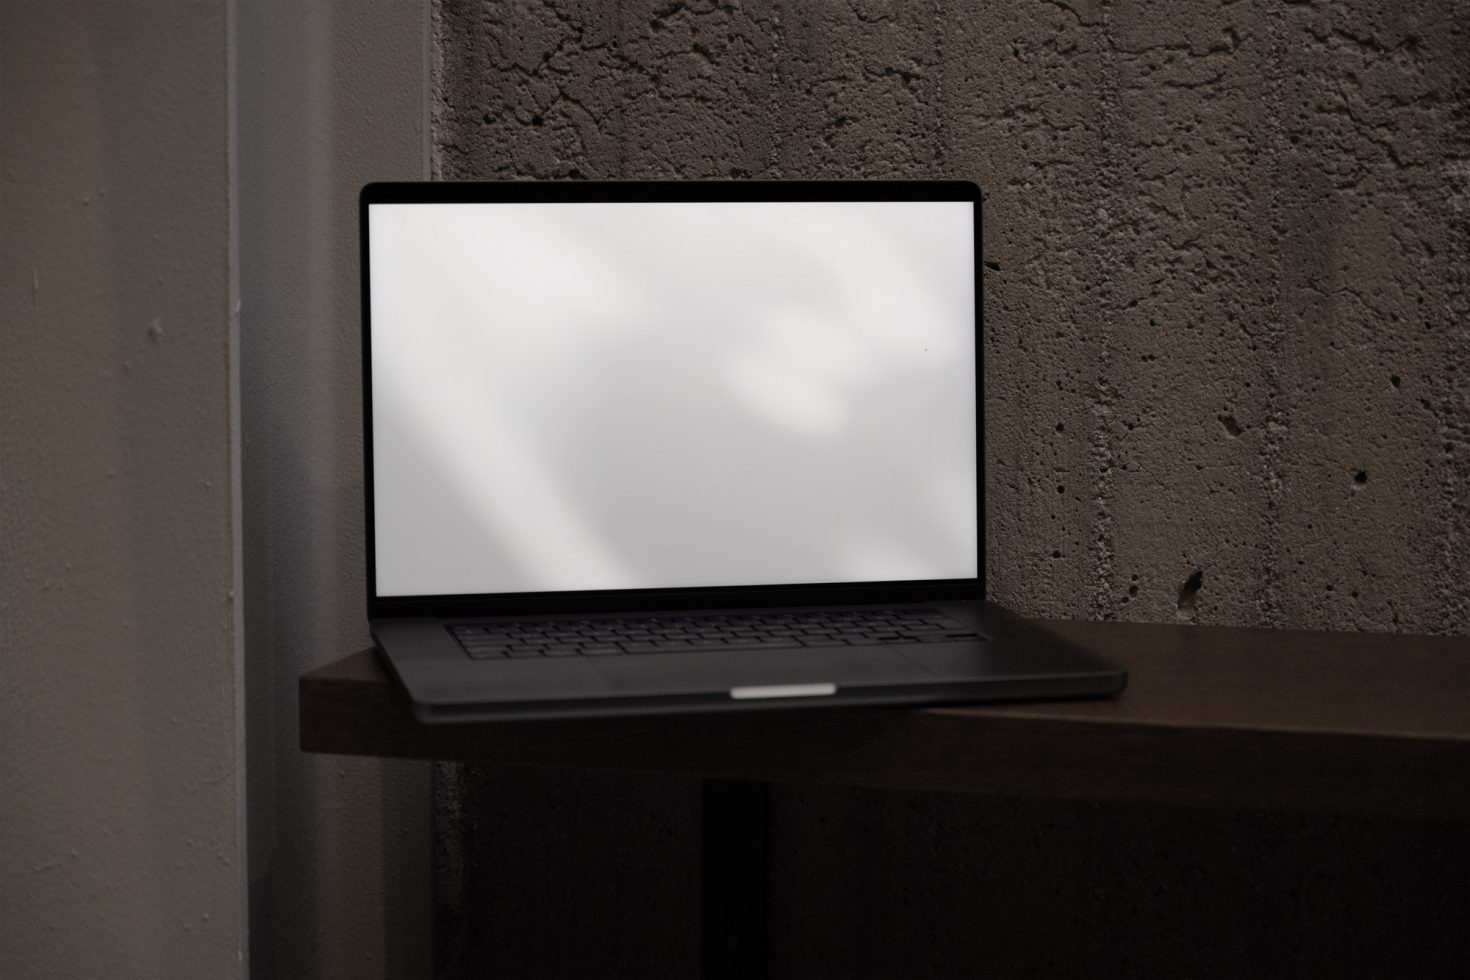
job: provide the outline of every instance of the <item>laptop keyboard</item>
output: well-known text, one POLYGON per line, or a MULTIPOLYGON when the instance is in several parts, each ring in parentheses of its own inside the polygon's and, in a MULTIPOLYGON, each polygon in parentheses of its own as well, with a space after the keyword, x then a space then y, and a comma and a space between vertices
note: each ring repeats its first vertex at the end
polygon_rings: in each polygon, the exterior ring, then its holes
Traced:
POLYGON ((459 624, 448 627, 468 655, 475 659, 589 656, 792 647, 834 647, 943 642, 979 639, 979 632, 935 609, 867 609, 806 612, 705 614, 576 619, 550 619, 459 624))

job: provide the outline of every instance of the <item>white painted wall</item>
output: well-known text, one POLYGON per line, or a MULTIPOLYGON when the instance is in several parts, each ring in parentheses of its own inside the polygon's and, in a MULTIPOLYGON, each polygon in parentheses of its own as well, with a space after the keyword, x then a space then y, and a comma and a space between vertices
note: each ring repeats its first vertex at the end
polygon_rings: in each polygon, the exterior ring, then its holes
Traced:
POLYGON ((0 977, 230 977, 242 974, 245 939, 238 588, 231 266, 229 20, 223 3, 2 3, 0 7, 0 977))
POLYGON ((298 748, 296 682, 301 672, 367 647, 364 583, 356 196, 361 183, 377 179, 418 179, 426 174, 426 0, 347 0, 290 4, 261 0, 238 0, 236 7, 245 556, 249 763, 252 974, 261 977, 417 977, 429 973, 430 800, 427 764, 306 756, 298 748))

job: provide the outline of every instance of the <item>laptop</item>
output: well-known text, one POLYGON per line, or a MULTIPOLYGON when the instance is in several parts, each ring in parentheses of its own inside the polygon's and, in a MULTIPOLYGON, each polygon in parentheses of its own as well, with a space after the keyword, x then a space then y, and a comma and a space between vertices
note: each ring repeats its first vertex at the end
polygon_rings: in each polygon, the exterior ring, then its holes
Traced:
POLYGON ((1125 671, 985 599, 981 341, 981 190, 967 181, 370 183, 360 194, 368 612, 373 639, 423 722, 734 711, 1110 696, 1125 687, 1125 671))

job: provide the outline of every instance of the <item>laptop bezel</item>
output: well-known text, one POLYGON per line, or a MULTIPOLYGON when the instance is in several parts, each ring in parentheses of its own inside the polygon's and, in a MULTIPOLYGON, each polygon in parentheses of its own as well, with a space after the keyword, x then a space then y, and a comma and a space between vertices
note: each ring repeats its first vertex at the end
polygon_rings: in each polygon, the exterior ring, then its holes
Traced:
POLYGON ((367 606, 369 618, 455 618, 517 614, 547 615, 598 612, 865 604, 890 604, 984 599, 985 595, 985 542, 983 423, 983 314, 982 191, 976 183, 959 180, 835 180, 831 181, 693 180, 663 181, 376 182, 363 186, 359 198, 360 281, 367 606), (372 396, 369 207, 379 204, 514 203, 777 202, 962 201, 974 204, 973 253, 975 289, 975 338, 977 502, 977 574, 974 578, 835 583, 383 597, 376 594, 376 562, 372 396))

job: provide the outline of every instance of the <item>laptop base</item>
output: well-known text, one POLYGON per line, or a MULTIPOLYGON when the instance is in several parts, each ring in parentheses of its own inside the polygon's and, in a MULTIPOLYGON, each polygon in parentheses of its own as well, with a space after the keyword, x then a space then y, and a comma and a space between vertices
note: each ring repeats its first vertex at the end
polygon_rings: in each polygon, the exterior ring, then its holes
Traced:
MULTIPOLYGON (((408 693, 417 718, 428 723, 484 721, 517 718, 571 718, 819 708, 856 705, 891 706, 1116 695, 1127 684, 1125 671, 990 602, 941 602, 927 605, 976 628, 982 639, 950 642, 842 647, 783 647, 755 650, 699 650, 590 657, 472 660, 451 633, 452 621, 433 619, 393 619, 372 622, 374 639, 386 664, 408 693)), ((780 606, 740 612, 782 612, 780 606)), ((867 608, 849 605, 829 608, 846 610, 867 608)))

